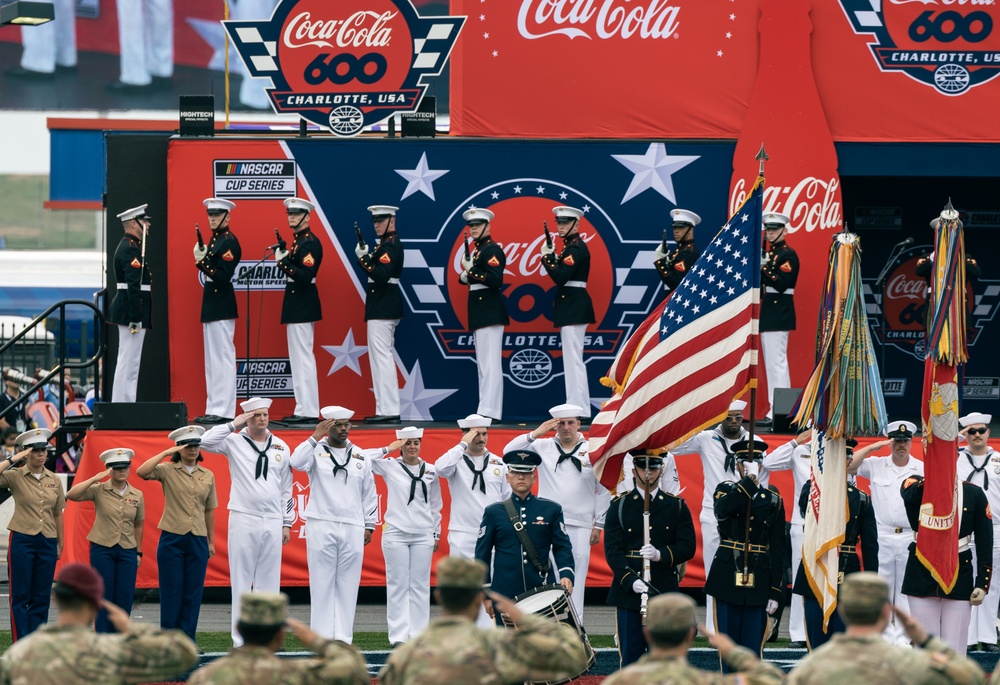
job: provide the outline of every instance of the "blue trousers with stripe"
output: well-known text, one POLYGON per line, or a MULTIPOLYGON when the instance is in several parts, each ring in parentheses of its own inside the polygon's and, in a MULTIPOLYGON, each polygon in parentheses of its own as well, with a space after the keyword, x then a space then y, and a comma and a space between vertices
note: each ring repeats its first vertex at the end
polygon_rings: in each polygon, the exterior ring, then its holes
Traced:
POLYGON ((846 631, 846 627, 838 612, 834 611, 828 623, 828 632, 823 633, 823 611, 817 600, 813 597, 803 597, 805 627, 810 650, 814 650, 828 641, 835 633, 842 633, 846 631))
MULTIPOLYGON (((766 608, 762 606, 744 606, 721 601, 716 598, 714 603, 715 609, 716 631, 724 633, 730 637, 735 643, 748 649, 761 657, 767 620, 766 608)), ((723 661, 722 666, 722 673, 728 673, 732 670, 723 661)))
POLYGON ((190 534, 181 535, 162 531, 157 551, 161 611, 160 624, 162 629, 180 629, 194 641, 199 617, 208 560, 208 543, 206 537, 190 534))
POLYGON ((643 632, 642 617, 640 612, 618 607, 616 611, 616 619, 619 644, 620 669, 637 661, 642 655, 648 651, 648 644, 643 632))
POLYGON ((41 534, 29 535, 12 531, 9 536, 8 559, 12 639, 15 641, 29 634, 47 622, 52 588, 57 558, 57 539, 45 537, 41 534))
MULTIPOLYGON (((130 613, 134 599, 138 560, 135 549, 126 549, 118 545, 107 547, 92 542, 90 549, 90 563, 101 576, 104 582, 104 598, 122 608, 126 613, 130 613)), ((108 619, 107 612, 101 608, 95 623, 96 631, 102 633, 117 632, 108 619)))

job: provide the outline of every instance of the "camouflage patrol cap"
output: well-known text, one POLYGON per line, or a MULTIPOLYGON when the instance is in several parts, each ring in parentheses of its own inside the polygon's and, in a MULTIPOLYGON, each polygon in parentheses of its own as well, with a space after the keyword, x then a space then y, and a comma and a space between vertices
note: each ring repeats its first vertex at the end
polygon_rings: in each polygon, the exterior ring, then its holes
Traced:
POLYGON ((259 592, 246 592, 241 596, 239 621, 245 624, 257 626, 274 626, 283 625, 287 619, 289 598, 285 593, 259 592))
POLYGON ((889 587, 887 581, 876 572, 860 572, 847 575, 841 585, 838 597, 838 602, 843 611, 850 615, 856 613, 873 614, 878 612, 889 600, 889 587))
POLYGON ((456 557, 446 557, 437 564, 437 585, 441 588, 482 589, 484 585, 487 571, 485 564, 477 559, 468 559, 456 557))
POLYGON ((646 624, 651 633, 676 633, 692 627, 696 625, 695 608, 695 602, 689 596, 679 593, 667 593, 651 598, 648 603, 646 624))

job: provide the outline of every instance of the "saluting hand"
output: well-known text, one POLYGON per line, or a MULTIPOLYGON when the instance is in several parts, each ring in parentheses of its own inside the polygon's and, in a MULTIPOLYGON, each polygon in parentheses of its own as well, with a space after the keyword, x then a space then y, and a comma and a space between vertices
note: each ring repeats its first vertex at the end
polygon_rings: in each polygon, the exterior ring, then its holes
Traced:
POLYGON ((547 420, 541 424, 534 430, 530 433, 531 439, 538 439, 556 428, 560 419, 556 418, 547 420))
POLYGON ((324 419, 318 424, 312 436, 313 439, 317 441, 328 434, 336 419, 324 419))
POLYGON ((407 439, 403 438, 394 441, 387 446, 387 454, 390 454, 395 451, 398 450, 406 443, 407 439))
POLYGON ((479 430, 478 428, 472 428, 463 436, 462 440, 467 446, 472 444, 472 441, 478 436, 479 430))
POLYGON ((130 624, 130 619, 128 613, 110 601, 105 599, 102 604, 108 615, 108 619, 118 632, 123 633, 127 632, 130 624))

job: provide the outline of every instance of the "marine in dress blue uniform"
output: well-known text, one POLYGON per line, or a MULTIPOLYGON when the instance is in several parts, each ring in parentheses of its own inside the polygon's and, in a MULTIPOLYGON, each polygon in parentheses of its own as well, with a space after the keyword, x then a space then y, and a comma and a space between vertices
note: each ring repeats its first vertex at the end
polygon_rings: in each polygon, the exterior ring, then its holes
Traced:
POLYGON ((109 308, 107 318, 108 323, 115 324, 118 330, 118 351, 111 399, 115 402, 134 402, 136 398, 139 369, 145 333, 151 326, 151 275, 143 254, 145 235, 151 224, 151 217, 145 212, 148 205, 144 204, 118 214, 125 232, 115 252, 113 264, 116 293, 109 308))
MULTIPOLYGON (((715 633, 726 633, 738 644, 760 655, 766 633, 767 616, 775 614, 784 593, 783 573, 786 538, 784 505, 776 487, 759 487, 757 476, 760 471, 760 461, 768 444, 756 437, 752 446, 748 439, 732 445, 739 481, 724 481, 717 486, 714 493, 714 511, 718 524, 720 542, 708 572, 704 591, 715 598, 715 633)), ((723 672, 729 672, 729 667, 723 663, 723 672)))
POLYGON ((621 668, 638 660, 648 650, 641 613, 641 596, 644 591, 648 596, 678 591, 677 567, 692 558, 696 550, 696 540, 691 514, 683 499, 664 492, 660 487, 660 478, 663 472, 663 458, 658 454, 637 451, 632 453, 635 488, 612 499, 605 518, 604 546, 607 562, 614 575, 608 597, 608 604, 615 606, 621 668), (647 482, 647 465, 650 496, 650 543, 644 544, 644 510, 645 488, 641 485, 647 482), (644 559, 650 560, 650 578, 647 584, 643 579, 644 559))
POLYGON ((675 290, 697 260, 699 253, 696 247, 693 233, 694 227, 701 222, 700 216, 692 211, 677 208, 671 211, 673 237, 678 247, 672 251, 667 251, 662 243, 654 250, 654 264, 664 285, 664 289, 668 296, 675 290))
POLYGON ((203 329, 206 388, 206 414, 195 419, 197 423, 213 424, 229 422, 235 414, 236 382, 235 321, 238 317, 237 301, 232 280, 242 257, 240 242, 230 228, 230 214, 236 203, 218 198, 209 198, 204 201, 212 234, 207 245, 194 245, 195 266, 204 276, 201 318, 203 329))
POLYGON ((768 213, 763 216, 764 235, 768 246, 761 264, 761 287, 760 322, 761 342, 768 389, 769 410, 766 418, 756 423, 759 427, 770 428, 773 424, 774 389, 791 387, 787 358, 788 332, 795 329, 796 321, 793 295, 799 271, 799 261, 796 252, 785 241, 789 217, 779 213, 768 213))
MULTIPOLYGON (((485 509, 474 555, 492 569, 492 575, 487 574, 487 581, 495 592, 514 598, 540 586, 558 582, 571 594, 574 580, 574 563, 571 543, 566 531, 561 506, 553 501, 536 497, 530 492, 535 480, 535 469, 541 462, 541 457, 533 451, 520 450, 505 454, 503 460, 508 468, 507 478, 512 490, 511 501, 536 552, 538 561, 544 566, 550 565, 550 550, 557 566, 543 573, 537 569, 522 546, 503 502, 491 504, 485 509)), ((492 605, 488 604, 487 609, 492 614, 492 605)), ((497 614, 495 618, 500 625, 500 618, 497 614)))

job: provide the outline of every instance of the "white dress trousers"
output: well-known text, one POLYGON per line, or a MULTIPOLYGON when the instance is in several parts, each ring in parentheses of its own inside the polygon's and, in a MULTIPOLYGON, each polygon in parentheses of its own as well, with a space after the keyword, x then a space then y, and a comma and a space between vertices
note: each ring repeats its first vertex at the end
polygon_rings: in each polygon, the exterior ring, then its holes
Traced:
POLYGON ((387 524, 382 533, 382 547, 386 571, 387 601, 386 612, 388 628, 388 639, 391 644, 408 641, 421 633, 429 624, 430 596, 430 575, 434 544, 433 534, 429 531, 421 533, 407 533, 387 524))
POLYGON ((243 593, 254 591, 279 592, 282 548, 281 540, 283 523, 281 519, 267 518, 237 511, 229 511, 228 552, 232 593, 232 636, 235 648, 241 646, 243 641, 236 628, 240 610, 240 598, 243 593))
MULTIPOLYGON (((591 552, 590 537, 593 528, 565 525, 566 532, 571 542, 574 561, 574 575, 575 579, 573 593, 570 598, 582 625, 587 574, 589 569, 591 552)), ((553 569, 558 568, 554 556, 550 552, 550 561, 553 569)))
MULTIPOLYGON (((998 607, 1000 607, 1000 588, 991 583, 990 589, 981 605, 972 606, 968 638, 969 646, 977 643, 992 644, 997 644, 997 627, 998 607)), ((993 549, 993 569, 1000 569, 1000 542, 995 542, 993 549)), ((1000 527, 994 524, 994 541, 1000 541, 1000 527)), ((973 555, 972 568, 977 569, 975 546, 972 545, 973 555)), ((1000 487, 999 483, 991 487, 1000 487)))
POLYGON ((574 404, 584 409, 583 417, 590 417, 592 410, 586 365, 583 360, 584 343, 587 324, 564 326, 560 328, 566 397, 566 403, 574 404))
POLYGON ((972 607, 968 600, 954 600, 935 597, 921 597, 909 596, 908 600, 909 604, 909 613, 923 625, 928 635, 937 635, 960 655, 966 655, 972 607))
POLYGON ((319 417, 318 383, 315 358, 313 348, 315 322, 308 323, 286 324, 287 344, 294 387, 295 406, 294 415, 308 417, 319 417))
POLYGON ((768 420, 773 418, 774 388, 790 388, 790 378, 787 360, 788 331, 768 331, 760 334, 766 376, 767 380, 769 409, 767 415, 768 420))
POLYGON ((351 644, 353 637, 353 627, 363 562, 365 530, 363 526, 314 518, 309 518, 306 524, 307 557, 311 600, 310 628, 326 639, 336 639, 351 644))
POLYGON ((121 82, 132 85, 148 85, 153 77, 171 77, 173 73, 174 31, 173 0, 117 0, 120 48, 121 82))
MULTIPOLYGON (((909 544, 913 541, 913 531, 907 527, 900 533, 895 533, 895 528, 877 524, 879 548, 879 566, 878 573, 888 582, 890 594, 889 602, 908 613, 912 613, 914 600, 919 599, 905 595, 901 591, 908 555, 909 544)), ((892 644, 904 645, 910 642, 901 623, 897 621, 894 615, 883 632, 883 637, 892 644)), ((943 634, 938 633, 936 629, 925 623, 925 627, 929 633, 933 631, 947 641, 943 634)))
POLYGON ((476 357, 479 385, 479 401, 477 413, 497 420, 502 418, 503 394, 502 353, 503 326, 497 325, 478 329, 474 332, 476 357))
POLYGON ((119 345, 111 401, 116 402, 135 402, 142 348, 146 332, 145 327, 133 334, 128 326, 118 326, 119 338, 119 345))
POLYGON ((374 388, 376 407, 375 414, 383 416, 400 416, 400 407, 398 377, 394 352, 394 332, 400 320, 380 320, 367 321, 368 353, 374 388))
POLYGON ((235 319, 202 323, 203 329, 206 387, 206 414, 229 418, 235 417, 236 397, 236 356, 234 340, 235 319))
POLYGON ((44 73, 54 73, 56 66, 73 67, 77 65, 75 1, 71 0, 53 0, 55 20, 38 26, 21 26, 21 33, 23 48, 20 67, 27 70, 44 73))

